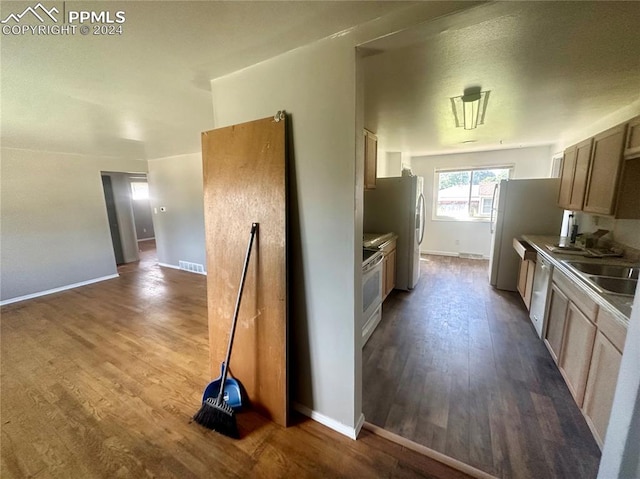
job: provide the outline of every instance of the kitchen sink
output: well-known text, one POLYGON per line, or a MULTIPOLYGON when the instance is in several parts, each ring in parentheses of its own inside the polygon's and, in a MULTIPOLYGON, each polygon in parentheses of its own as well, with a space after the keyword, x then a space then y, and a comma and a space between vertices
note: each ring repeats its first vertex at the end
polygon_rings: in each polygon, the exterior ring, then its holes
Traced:
POLYGON ((604 291, 617 294, 633 296, 636 290, 638 281, 637 279, 620 278, 604 276, 596 276, 590 275, 589 279, 604 291))
POLYGON ((568 261, 566 263, 579 271, 588 275, 610 277, 614 279, 621 278, 638 280, 640 267, 633 267, 616 264, 603 264, 568 261))

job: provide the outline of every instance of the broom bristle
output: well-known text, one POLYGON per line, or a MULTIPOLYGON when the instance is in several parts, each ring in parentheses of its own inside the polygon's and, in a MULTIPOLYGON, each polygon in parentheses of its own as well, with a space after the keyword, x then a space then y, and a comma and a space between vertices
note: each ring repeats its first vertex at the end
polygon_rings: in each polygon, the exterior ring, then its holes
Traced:
POLYGON ((240 438, 236 420, 233 409, 223 401, 219 403, 214 398, 208 398, 202 405, 200 409, 193 418, 195 422, 207 428, 215 431, 232 438, 236 439, 240 438))

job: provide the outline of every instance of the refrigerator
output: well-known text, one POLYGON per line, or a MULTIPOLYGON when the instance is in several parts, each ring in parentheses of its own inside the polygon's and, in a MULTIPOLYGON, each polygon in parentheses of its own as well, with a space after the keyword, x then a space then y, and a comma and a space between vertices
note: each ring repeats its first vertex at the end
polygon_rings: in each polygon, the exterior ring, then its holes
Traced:
POLYGON ((562 224, 563 210, 557 204, 560 182, 560 178, 545 178, 543 179, 523 179, 503 180, 497 185, 494 192, 493 207, 491 218, 491 241, 489 271, 490 284, 500 290, 516 291, 518 271, 521 259, 513 248, 513 239, 525 234, 559 236, 562 224))
POLYGON ((365 233, 385 233, 392 232, 397 235, 396 264, 396 289, 407 290, 413 289, 418 282, 420 275, 420 245, 424 236, 425 218, 425 205, 423 193, 423 178, 416 176, 403 176, 388 178, 377 178, 376 183, 376 188, 364 191, 364 209, 363 228, 365 233))

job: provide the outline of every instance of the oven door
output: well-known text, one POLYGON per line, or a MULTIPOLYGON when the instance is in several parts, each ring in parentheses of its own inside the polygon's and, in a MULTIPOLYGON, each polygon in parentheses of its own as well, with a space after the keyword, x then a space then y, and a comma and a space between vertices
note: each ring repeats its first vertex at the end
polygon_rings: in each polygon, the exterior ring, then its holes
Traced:
POLYGON ((382 282, 383 278, 382 269, 383 257, 381 253, 377 258, 363 267, 363 309, 362 322, 363 326, 367 320, 375 311, 382 301, 382 282))

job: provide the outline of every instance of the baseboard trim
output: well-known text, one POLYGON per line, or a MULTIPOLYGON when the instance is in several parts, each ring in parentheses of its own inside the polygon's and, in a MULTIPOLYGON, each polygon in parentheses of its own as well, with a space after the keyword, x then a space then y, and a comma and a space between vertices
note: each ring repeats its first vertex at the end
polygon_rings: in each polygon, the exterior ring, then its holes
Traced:
POLYGON ((422 255, 448 256, 449 257, 462 257, 470 259, 482 259, 486 260, 490 258, 488 256, 478 255, 482 257, 475 257, 476 255, 475 253, 457 252, 437 251, 431 250, 421 250, 420 253, 422 255), (474 256, 471 258, 469 256, 474 256))
POLYGON ((457 257, 459 253, 455 252, 436 251, 434 250, 421 250, 420 253, 422 255, 431 255, 444 256, 448 256, 457 257))
POLYGON ((188 273, 190 273, 202 275, 206 276, 207 272, 206 271, 203 273, 199 273, 194 271, 190 271, 183 269, 178 266, 170 264, 158 262, 158 266, 174 269, 188 273))
POLYGON ((101 277, 56 288, 8 299, 0 302, 0 306, 31 299, 72 289, 111 279, 118 278, 119 274, 110 275, 101 277))
POLYGON ((393 433, 371 423, 365 422, 363 428, 371 433, 418 453, 423 455, 477 479, 497 479, 496 477, 467 464, 434 450, 393 433))
POLYGON ((363 414, 362 413, 355 427, 350 427, 309 408, 299 403, 295 402, 293 404, 293 408, 300 413, 325 426, 343 435, 355 440, 361 429, 365 423, 363 414))

